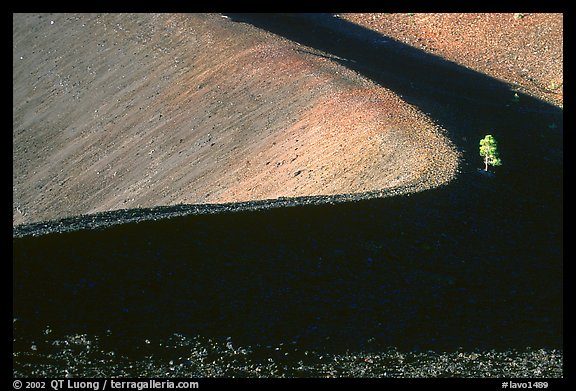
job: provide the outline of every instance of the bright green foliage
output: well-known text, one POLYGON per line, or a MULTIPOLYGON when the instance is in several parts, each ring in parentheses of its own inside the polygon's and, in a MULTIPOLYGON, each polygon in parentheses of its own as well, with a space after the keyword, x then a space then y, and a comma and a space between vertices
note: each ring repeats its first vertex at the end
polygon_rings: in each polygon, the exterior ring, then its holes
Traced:
POLYGON ((485 135, 484 139, 480 140, 480 154, 484 159, 485 167, 485 171, 488 171, 488 165, 497 166, 502 164, 498 154, 497 145, 496 141, 492 135, 485 135))

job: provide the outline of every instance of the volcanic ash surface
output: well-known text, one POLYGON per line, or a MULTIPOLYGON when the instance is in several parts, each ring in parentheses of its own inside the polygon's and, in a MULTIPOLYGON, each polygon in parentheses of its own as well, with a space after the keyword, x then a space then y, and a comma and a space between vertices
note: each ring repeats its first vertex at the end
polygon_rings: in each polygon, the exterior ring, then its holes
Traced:
POLYGON ((109 210, 179 204, 222 203, 304 196, 360 193, 406 186, 422 191, 451 181, 458 166, 458 154, 442 130, 427 117, 392 93, 338 64, 330 55, 297 44, 248 25, 210 14, 177 15, 131 14, 92 15, 88 14, 13 14, 13 225, 17 225, 109 210))

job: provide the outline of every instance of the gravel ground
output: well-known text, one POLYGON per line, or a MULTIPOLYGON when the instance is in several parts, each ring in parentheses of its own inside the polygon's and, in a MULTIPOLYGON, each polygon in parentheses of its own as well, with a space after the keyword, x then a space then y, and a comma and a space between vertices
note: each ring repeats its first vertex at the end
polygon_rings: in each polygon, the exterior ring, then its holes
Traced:
MULTIPOLYGON (((123 378, 295 378, 437 378, 441 377, 476 378, 517 378, 546 379, 562 377, 563 355, 562 350, 528 349, 521 351, 486 351, 441 353, 433 352, 401 352, 393 348, 386 351, 337 354, 308 351, 300 352, 293 346, 244 347, 235 345, 229 341, 219 341, 198 337, 187 337, 176 334, 164 341, 144 341, 135 349, 140 349, 144 358, 137 360, 102 347, 99 338, 82 335, 70 335, 62 339, 47 338, 32 343, 29 350, 16 353, 13 359, 13 377, 58 378, 123 378)), ((47 327, 46 336, 52 332, 47 327)))
POLYGON ((198 214, 181 213, 156 220, 144 214, 136 221, 117 223, 90 228, 90 218, 66 222, 67 230, 22 233, 14 242, 14 374, 30 374, 36 369, 50 373, 74 369, 83 374, 85 356, 108 354, 123 358, 111 366, 95 359, 89 370, 102 374, 123 372, 156 374, 177 362, 182 372, 219 376, 254 376, 258 367, 267 376, 298 376, 297 368, 304 368, 306 376, 346 375, 387 376, 440 375, 446 372, 458 377, 532 373, 530 377, 562 377, 562 251, 561 208, 556 191, 523 199, 516 196, 524 192, 519 183, 512 187, 500 176, 473 175, 431 192, 352 202, 198 214), (219 351, 230 342, 234 349, 245 349, 248 354, 216 354, 202 362, 191 349, 159 351, 164 344, 173 345, 177 334, 184 345, 196 340, 203 342, 197 351, 219 351), (94 350, 81 344, 71 353, 63 342, 72 338, 86 339, 94 350), (375 368, 353 358, 362 357, 383 364, 375 368), (394 367, 402 355, 410 358, 404 367, 394 367), (466 367, 467 357, 478 357, 466 367))

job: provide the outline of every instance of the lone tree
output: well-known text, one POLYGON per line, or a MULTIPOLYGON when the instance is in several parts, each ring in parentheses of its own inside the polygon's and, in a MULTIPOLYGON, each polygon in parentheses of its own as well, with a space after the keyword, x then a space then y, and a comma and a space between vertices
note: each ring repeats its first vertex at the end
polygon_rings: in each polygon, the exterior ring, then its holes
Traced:
POLYGON ((485 135, 484 139, 480 140, 480 156, 484 157, 485 171, 488 171, 488 165, 497 166, 502 164, 498 154, 497 145, 496 141, 492 135, 485 135))

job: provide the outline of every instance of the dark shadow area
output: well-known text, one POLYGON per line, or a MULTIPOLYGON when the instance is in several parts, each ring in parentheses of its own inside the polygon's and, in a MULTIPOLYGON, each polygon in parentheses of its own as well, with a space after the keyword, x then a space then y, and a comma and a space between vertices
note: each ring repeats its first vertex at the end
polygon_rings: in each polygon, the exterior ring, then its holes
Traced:
MULTIPOLYGON (((414 105, 444 127, 457 147, 465 153, 466 161, 477 156, 478 141, 487 133, 493 133, 510 155, 517 152, 523 154, 524 162, 544 156, 557 162, 562 159, 563 109, 518 91, 518 99, 514 98, 515 91, 511 85, 390 38, 368 29, 326 13, 298 14, 260 14, 226 14, 234 21, 249 23, 300 44, 324 52, 325 56, 361 74, 397 94, 409 103, 414 105), (465 152, 472 152, 471 157, 465 152)), ((505 165, 504 170, 516 171, 523 168, 505 165)))
POLYGON ((175 333, 233 340, 236 346, 294 344, 302 351, 306 349, 337 352, 384 349, 391 346, 404 350, 506 349, 532 347, 562 348, 562 264, 561 235, 546 218, 536 218, 532 211, 520 210, 496 194, 483 194, 483 201, 457 191, 462 182, 439 190, 407 196, 337 205, 292 207, 264 211, 181 217, 171 219, 114 226, 110 228, 14 239, 14 332, 23 345, 14 344, 16 350, 24 349, 49 326, 55 339, 59 334, 78 333, 101 336, 101 343, 127 353, 142 340, 166 338, 175 333), (487 217, 496 203, 511 208, 508 213, 497 212, 497 222, 487 217))
POLYGON ((229 15, 323 52, 395 92, 443 125, 464 156, 459 177, 447 186, 417 194, 332 205, 297 206, 259 211, 184 216, 161 220, 117 225, 107 228, 13 239, 14 351, 23 350, 49 326, 54 334, 83 333, 100 336, 102 343, 129 353, 136 340, 167 337, 175 333, 233 340, 235 345, 294 344, 302 348, 337 352, 386 349, 451 351, 462 349, 562 348, 563 292, 562 110, 522 94, 518 103, 511 102, 512 94, 509 85, 424 53, 323 13, 309 16, 229 15), (498 139, 503 165, 492 178, 479 174, 478 141, 489 132, 498 139))
MULTIPOLYGON (((510 104, 514 93, 512 85, 398 41, 369 29, 326 13, 291 14, 226 14, 234 21, 248 23, 295 42, 326 53, 329 57, 362 74, 389 89, 401 94, 431 96, 447 101, 455 99, 474 103, 480 106, 501 109, 510 104)), ((546 113, 558 115, 563 111, 555 106, 536 98, 524 94, 520 94, 523 105, 515 107, 520 111, 546 113)))

